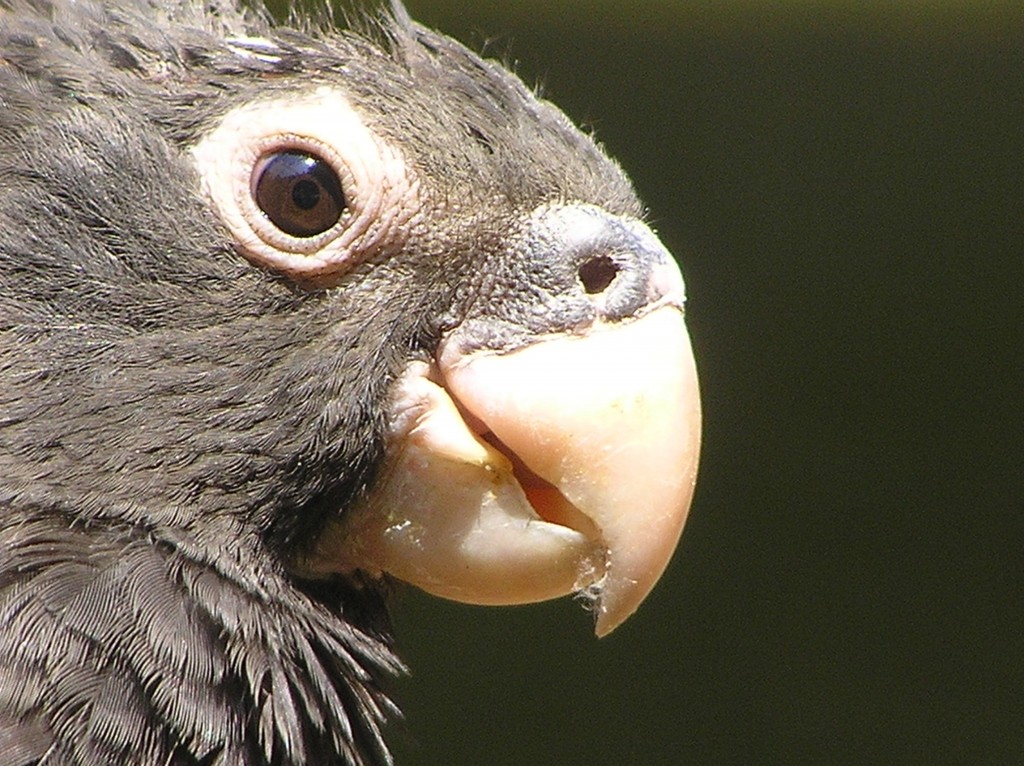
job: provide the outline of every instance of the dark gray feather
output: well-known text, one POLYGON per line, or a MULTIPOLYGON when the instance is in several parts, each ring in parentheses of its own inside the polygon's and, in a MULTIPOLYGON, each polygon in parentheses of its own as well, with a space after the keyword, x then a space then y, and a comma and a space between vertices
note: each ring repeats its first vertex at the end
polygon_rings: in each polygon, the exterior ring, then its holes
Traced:
POLYGON ((460 285, 502 252, 501 238, 523 211, 559 199, 593 200, 613 213, 640 213, 629 183, 592 142, 505 71, 397 13, 394 20, 336 33, 272 29, 263 14, 210 3, 90 2, 0 3, 0 764, 365 764, 389 761, 380 730, 397 712, 382 690, 383 679, 403 670, 391 647, 381 588, 357 582, 301 583, 288 574, 288 560, 370 484, 382 453, 387 387, 410 359, 424 357, 463 296, 460 285), (308 292, 243 260, 201 193, 188 149, 229 110, 250 100, 340 82, 380 134, 403 148, 437 201, 399 258, 368 258, 332 290, 308 292), (256 55, 255 36, 274 46, 273 57, 256 55))

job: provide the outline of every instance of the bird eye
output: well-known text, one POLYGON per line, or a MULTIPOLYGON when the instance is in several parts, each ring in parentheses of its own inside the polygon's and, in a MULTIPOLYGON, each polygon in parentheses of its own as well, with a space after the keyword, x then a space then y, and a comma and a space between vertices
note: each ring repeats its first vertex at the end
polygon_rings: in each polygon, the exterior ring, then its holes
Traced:
POLYGON ((299 238, 314 237, 327 231, 337 224, 346 208, 346 201, 338 175, 328 162, 313 154, 296 150, 268 154, 255 165, 252 180, 252 193, 257 206, 276 227, 288 235, 299 238))
POLYGON ((408 233, 423 217, 419 180, 401 152, 367 125, 342 91, 324 86, 311 93, 243 104, 231 110, 190 150, 201 186, 236 250, 252 262, 308 286, 333 284, 348 268, 366 258, 390 254, 403 247, 408 233))

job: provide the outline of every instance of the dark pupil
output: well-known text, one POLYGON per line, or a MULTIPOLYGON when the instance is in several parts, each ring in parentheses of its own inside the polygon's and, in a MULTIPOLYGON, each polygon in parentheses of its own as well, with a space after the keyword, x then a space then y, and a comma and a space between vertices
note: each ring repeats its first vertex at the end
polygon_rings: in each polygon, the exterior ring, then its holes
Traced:
POLYGON ((256 203, 272 223, 285 233, 297 237, 312 237, 331 229, 339 220, 347 205, 338 176, 328 163, 315 155, 299 151, 288 151, 270 155, 260 163, 253 190, 256 203))
POLYGON ((292 200, 295 205, 302 210, 307 211, 313 210, 319 202, 321 197, 318 187, 314 182, 306 180, 297 181, 292 190, 292 200))

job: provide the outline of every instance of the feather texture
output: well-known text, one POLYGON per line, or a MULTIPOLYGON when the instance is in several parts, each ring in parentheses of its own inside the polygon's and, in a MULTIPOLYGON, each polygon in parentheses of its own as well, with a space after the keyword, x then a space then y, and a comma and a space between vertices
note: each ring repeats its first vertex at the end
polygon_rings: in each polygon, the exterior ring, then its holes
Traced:
POLYGON ((128 528, 70 526, 50 516, 7 522, 0 532, 0 571, 4 572, 0 597, 0 739, 3 764, 62 763, 208 763, 212 764, 307 763, 334 752, 339 763, 363 764, 375 757, 387 760, 380 732, 383 719, 397 712, 377 688, 382 677, 403 670, 382 639, 351 626, 340 605, 314 601, 282 582, 279 574, 265 573, 268 583, 278 580, 279 598, 248 592, 218 573, 128 528))
POLYGON ((521 266, 488 269, 503 253, 502 238, 524 212, 558 199, 594 200, 614 215, 640 215, 630 184, 592 141, 500 67, 411 22, 398 5, 389 17, 337 32, 272 28, 262 13, 215 2, 117 2, 8 0, 0 3, 0 766, 122 764, 275 766, 390 762, 380 731, 398 712, 382 690, 384 679, 404 670, 392 651, 382 585, 341 579, 305 583, 289 574, 288 561, 372 484, 383 451, 388 388, 410 360, 428 358, 446 321, 484 295, 481 273, 502 274, 487 290, 511 289, 521 266), (404 149, 430 193, 401 258, 368 257, 331 290, 305 291, 243 259, 202 193, 189 150, 230 110, 252 100, 340 82, 377 133, 404 149))

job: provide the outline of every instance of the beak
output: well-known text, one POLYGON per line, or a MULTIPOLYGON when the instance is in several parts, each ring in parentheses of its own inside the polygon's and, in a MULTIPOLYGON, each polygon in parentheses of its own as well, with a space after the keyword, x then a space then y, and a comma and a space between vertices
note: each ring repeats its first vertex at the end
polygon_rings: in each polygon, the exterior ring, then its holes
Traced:
POLYGON ((444 377, 455 398, 488 429, 484 435, 511 456, 527 498, 541 519, 579 531, 597 548, 580 572, 573 589, 589 588, 596 597, 598 636, 609 633, 634 612, 664 571, 678 541, 694 490, 700 437, 700 408, 695 365, 681 309, 666 305, 634 321, 613 325, 597 325, 583 336, 559 336, 507 355, 481 354, 456 360, 444 368, 444 377))
POLYGON ((596 324, 580 335, 553 335, 511 353, 481 351, 464 355, 442 346, 438 364, 413 363, 399 382, 392 408, 387 463, 371 493, 324 534, 304 569, 308 575, 355 570, 398 577, 436 595, 473 604, 520 604, 581 592, 594 599, 597 635, 606 635, 634 612, 664 571, 679 538, 694 489, 700 441, 700 409, 696 370, 680 304, 659 305, 635 320, 596 324))

